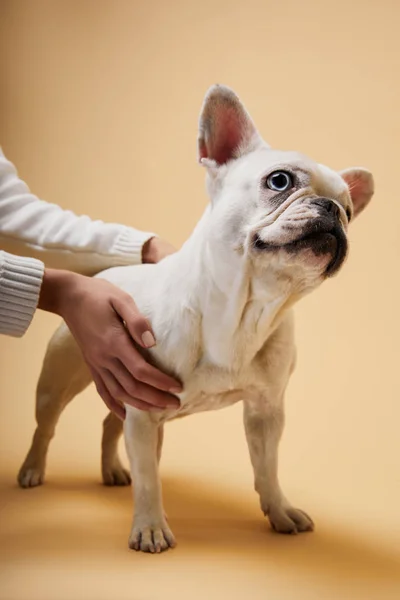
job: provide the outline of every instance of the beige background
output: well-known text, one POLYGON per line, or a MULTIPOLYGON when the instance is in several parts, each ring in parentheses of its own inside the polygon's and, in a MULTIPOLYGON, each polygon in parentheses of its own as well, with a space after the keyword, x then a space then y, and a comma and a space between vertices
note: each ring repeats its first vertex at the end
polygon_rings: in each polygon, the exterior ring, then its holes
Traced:
POLYGON ((371 207, 351 228, 351 255, 341 275, 297 306, 299 363, 289 389, 287 426, 281 448, 281 480, 291 500, 314 515, 317 532, 289 539, 272 534, 258 509, 242 427, 240 407, 173 423, 167 430, 163 467, 166 507, 180 546, 163 556, 144 556, 127 551, 131 506, 129 489, 105 489, 99 485, 100 422, 106 410, 91 389, 64 413, 50 454, 47 487, 28 491, 18 490, 13 482, 33 432, 34 389, 47 341, 58 319, 39 314, 23 340, 1 339, 0 410, 0 599, 5 600, 152 599, 167 598, 376 599, 400 597, 399 316, 400 201, 399 196, 400 76, 399 4, 396 0, 280 1, 72 1, 2 0, 0 20, 1 101, 0 132, 3 148, 33 190, 41 197, 78 212, 153 230, 178 245, 187 237, 206 204, 202 169, 196 165, 196 126, 203 94, 212 82, 227 83, 242 96, 265 138, 276 147, 300 150, 337 169, 359 164, 374 171, 377 192, 371 207))

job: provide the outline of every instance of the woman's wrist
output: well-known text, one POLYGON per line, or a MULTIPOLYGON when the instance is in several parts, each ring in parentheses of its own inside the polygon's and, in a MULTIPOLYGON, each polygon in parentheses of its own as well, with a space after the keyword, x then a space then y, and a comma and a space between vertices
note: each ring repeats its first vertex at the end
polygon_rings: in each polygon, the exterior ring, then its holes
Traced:
POLYGON ((83 276, 67 271, 51 269, 45 269, 39 298, 38 308, 45 311, 60 315, 62 315, 63 307, 65 300, 70 299, 71 292, 75 288, 77 279, 83 277, 83 276))
POLYGON ((152 237, 143 245, 142 252, 142 263, 157 263, 168 255, 177 251, 169 242, 157 237, 152 237))

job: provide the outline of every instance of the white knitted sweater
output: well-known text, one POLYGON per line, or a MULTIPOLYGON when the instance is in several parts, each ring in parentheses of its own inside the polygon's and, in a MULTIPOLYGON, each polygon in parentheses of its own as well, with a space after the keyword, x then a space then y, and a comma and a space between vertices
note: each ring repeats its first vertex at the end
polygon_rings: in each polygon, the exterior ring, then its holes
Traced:
POLYGON ((110 224, 92 220, 86 216, 78 216, 53 204, 40 200, 30 192, 28 187, 18 176, 15 168, 5 157, 0 148, 0 333, 21 337, 28 328, 37 307, 44 270, 44 266, 69 270, 90 275, 112 266, 138 263, 142 262, 142 245, 155 234, 115 224, 110 224))

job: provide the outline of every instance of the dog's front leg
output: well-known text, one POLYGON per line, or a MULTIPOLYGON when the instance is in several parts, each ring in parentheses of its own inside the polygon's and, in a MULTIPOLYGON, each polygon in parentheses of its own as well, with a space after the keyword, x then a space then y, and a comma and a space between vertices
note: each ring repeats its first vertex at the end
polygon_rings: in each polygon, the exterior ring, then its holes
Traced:
POLYGON ((244 405, 244 420, 246 435, 255 477, 255 488, 259 495, 261 507, 265 515, 269 518, 271 525, 276 532, 292 534, 313 530, 313 523, 310 517, 302 511, 292 507, 281 491, 278 478, 278 448, 284 424, 283 402, 276 403, 267 398, 261 397, 245 400, 244 405))
POLYGON ((157 451, 159 444, 160 427, 156 415, 148 412, 142 412, 135 409, 128 409, 124 428, 126 447, 130 463, 134 494, 134 517, 129 542, 130 548, 147 552, 159 552, 175 546, 175 539, 165 519, 162 503, 161 483, 158 470, 158 460, 157 451))

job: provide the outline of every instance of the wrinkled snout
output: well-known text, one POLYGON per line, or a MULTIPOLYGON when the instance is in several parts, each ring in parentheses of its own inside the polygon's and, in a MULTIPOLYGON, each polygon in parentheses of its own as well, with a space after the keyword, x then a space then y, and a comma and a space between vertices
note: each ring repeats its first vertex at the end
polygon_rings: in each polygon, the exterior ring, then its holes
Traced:
POLYGON ((314 202, 315 205, 321 208, 321 216, 328 216, 328 218, 335 220, 340 220, 340 211, 339 207, 335 202, 330 199, 320 197, 322 198, 317 198, 314 202))
POLYGON ((333 201, 327 198, 320 197, 313 200, 310 204, 310 208, 314 209, 311 216, 305 223, 303 222, 300 233, 301 238, 314 233, 331 233, 335 235, 340 231, 343 231, 341 219, 341 212, 339 206, 333 201))
POLYGON ((270 239, 266 239, 269 232, 264 229, 262 236, 257 232, 253 239, 253 246, 256 251, 267 251, 271 252, 283 250, 290 256, 297 255, 302 263, 307 263, 310 251, 315 258, 320 261, 325 276, 332 276, 337 272, 343 263, 346 256, 348 247, 346 235, 342 220, 342 210, 336 202, 328 198, 317 197, 307 199, 305 205, 301 201, 295 206, 293 205, 283 213, 280 220, 281 224, 273 233, 270 239), (304 218, 304 206, 306 209, 308 218, 304 218))
POLYGON ((342 224, 341 215, 341 210, 338 204, 329 198, 320 197, 313 200, 312 205, 318 208, 318 216, 312 219, 306 224, 300 237, 293 245, 298 249, 305 247, 310 248, 316 256, 325 255, 329 255, 332 257, 325 272, 326 276, 331 276, 337 272, 343 263, 347 253, 348 246, 347 237, 342 224))

